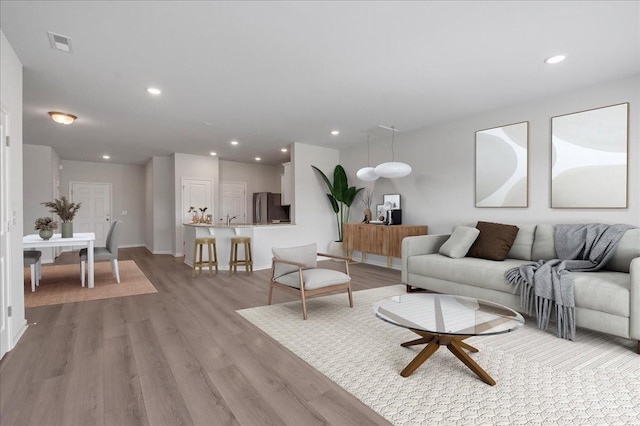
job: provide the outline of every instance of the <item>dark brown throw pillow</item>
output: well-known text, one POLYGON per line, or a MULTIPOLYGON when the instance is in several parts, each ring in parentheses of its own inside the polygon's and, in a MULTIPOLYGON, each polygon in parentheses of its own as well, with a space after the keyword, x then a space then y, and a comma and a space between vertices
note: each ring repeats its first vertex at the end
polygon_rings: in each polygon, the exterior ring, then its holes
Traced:
POLYGON ((518 226, 479 221, 475 227, 481 232, 466 255, 472 257, 501 261, 505 259, 513 244, 519 229, 518 226))

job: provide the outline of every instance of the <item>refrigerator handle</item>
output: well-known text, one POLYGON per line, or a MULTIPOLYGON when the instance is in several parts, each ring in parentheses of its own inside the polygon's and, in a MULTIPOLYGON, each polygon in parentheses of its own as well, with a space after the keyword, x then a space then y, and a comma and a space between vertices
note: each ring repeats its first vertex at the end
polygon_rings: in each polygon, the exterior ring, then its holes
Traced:
POLYGON ((255 209, 255 216, 254 221, 257 223, 261 223, 260 212, 261 208, 261 198, 259 194, 256 196, 255 209))

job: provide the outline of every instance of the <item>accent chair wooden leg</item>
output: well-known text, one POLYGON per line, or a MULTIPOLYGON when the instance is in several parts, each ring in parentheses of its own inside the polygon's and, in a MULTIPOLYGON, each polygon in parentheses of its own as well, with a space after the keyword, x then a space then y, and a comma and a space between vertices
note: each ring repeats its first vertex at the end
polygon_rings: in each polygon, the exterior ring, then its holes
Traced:
POLYGON ((269 287, 268 300, 268 304, 271 305, 272 303, 273 287, 273 283, 271 282, 269 287))
POLYGON ((349 304, 352 309, 353 306, 353 298, 352 294, 351 283, 349 282, 348 290, 349 304))

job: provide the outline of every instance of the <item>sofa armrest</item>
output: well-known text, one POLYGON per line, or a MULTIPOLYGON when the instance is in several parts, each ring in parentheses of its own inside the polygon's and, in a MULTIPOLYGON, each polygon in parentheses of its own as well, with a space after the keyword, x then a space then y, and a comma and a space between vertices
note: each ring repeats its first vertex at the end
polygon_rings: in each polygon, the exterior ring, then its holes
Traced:
MULTIPOLYGON (((640 341, 640 257, 632 259, 630 266, 630 303, 629 334, 631 338, 640 341)), ((640 352, 640 343, 638 349, 640 352)))
POLYGON ((405 237, 402 241, 402 249, 401 253, 402 257, 402 262, 401 283, 407 283, 408 275, 408 258, 412 256, 437 253, 439 249, 450 236, 450 234, 435 234, 433 235, 425 235, 409 237, 405 237))

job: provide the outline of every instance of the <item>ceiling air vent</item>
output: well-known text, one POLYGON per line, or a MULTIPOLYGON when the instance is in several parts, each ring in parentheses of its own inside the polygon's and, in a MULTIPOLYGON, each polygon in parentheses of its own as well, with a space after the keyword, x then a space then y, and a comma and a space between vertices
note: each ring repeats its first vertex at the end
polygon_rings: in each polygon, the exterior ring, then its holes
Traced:
POLYGON ((52 48, 58 50, 68 53, 71 53, 72 50, 71 45, 71 40, 69 37, 51 32, 48 32, 49 41, 52 48))

